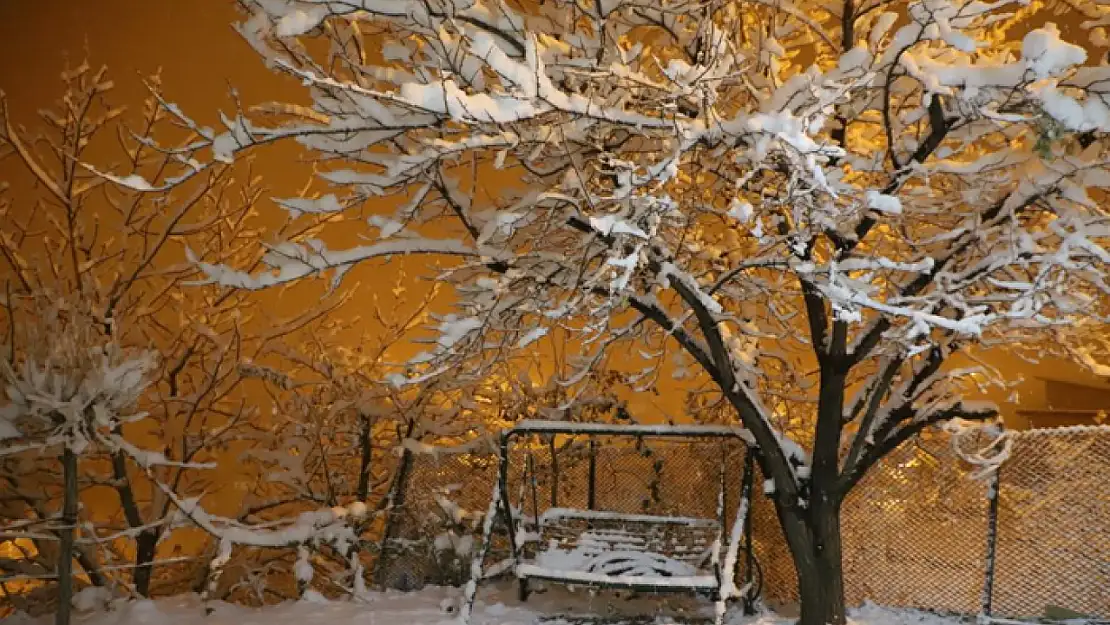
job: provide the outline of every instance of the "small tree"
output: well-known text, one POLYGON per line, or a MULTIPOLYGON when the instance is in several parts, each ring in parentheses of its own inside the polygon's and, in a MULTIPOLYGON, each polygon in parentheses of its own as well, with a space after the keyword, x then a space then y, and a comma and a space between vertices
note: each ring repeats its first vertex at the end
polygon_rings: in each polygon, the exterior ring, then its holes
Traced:
POLYGON ((60 452, 62 481, 60 514, 48 517, 44 531, 56 531, 59 542, 55 573, 59 586, 56 624, 68 625, 73 591, 73 564, 79 518, 78 457, 99 448, 128 457, 147 467, 166 462, 159 452, 148 452, 133 445, 120 435, 121 425, 144 417, 131 412, 146 388, 157 362, 155 353, 128 353, 104 334, 81 298, 44 292, 31 298, 30 306, 7 302, 9 330, 4 348, 5 358, 0 364, 0 379, 5 385, 6 399, 0 417, 0 457, 25 452, 60 452))
MULTIPOLYGON (((846 495, 881 457, 935 423, 996 418, 995 406, 965 400, 965 382, 992 370, 951 364, 977 345, 1038 346, 1046 328, 1063 332, 1076 320, 1104 321, 1095 304, 1106 295, 1106 215, 1098 200, 1110 184, 1104 134, 1110 127, 1106 67, 1091 65, 1083 48, 1063 42, 1055 26, 1032 27, 1042 14, 1015 0, 796 1, 546 2, 517 6, 485 1, 244 2, 251 15, 239 29, 268 65, 308 85, 313 107, 273 106, 268 120, 239 111, 189 153, 206 163, 184 177, 216 169, 251 147, 291 138, 318 152, 335 194, 281 201, 299 214, 348 212, 384 196, 395 198, 397 211, 369 218, 365 245, 333 249, 323 242, 273 247, 271 271, 254 274, 222 265, 202 264, 212 281, 247 289, 262 288, 406 255, 439 259, 437 278, 456 287, 455 313, 432 322, 438 342, 393 381, 400 386, 444 375, 471 380, 553 328, 566 333, 581 354, 574 382, 616 350, 640 365, 643 381, 680 368, 711 384, 751 435, 797 570, 803 625, 844 622, 839 512, 846 495), (785 416, 811 413, 799 444, 781 431, 785 416)), ((1088 28, 1105 22, 1110 8, 1087 4, 1088 28)))
MULTIPOLYGON (((188 287, 202 275, 185 258, 184 249, 213 262, 257 263, 261 255, 250 234, 264 188, 248 161, 157 193, 142 193, 109 185, 82 165, 83 161, 160 182, 180 156, 152 149, 155 140, 189 142, 188 134, 153 96, 133 115, 134 132, 118 132, 126 111, 112 102, 113 84, 106 71, 82 64, 63 73, 60 101, 40 110, 38 123, 27 129, 15 123, 0 93, 0 156, 13 189, 0 188, 0 295, 6 299, 0 320, 18 338, 51 312, 49 298, 58 297, 72 309, 59 331, 78 326, 83 333, 71 349, 108 345, 152 351, 157 355, 149 384, 135 408, 145 418, 114 422, 111 439, 162 454, 157 466, 142 465, 123 445, 91 445, 83 455, 76 483, 83 497, 96 503, 80 513, 83 534, 75 544, 75 556, 92 585, 121 586, 140 596, 150 596, 157 571, 173 570, 166 550, 176 512, 162 487, 187 498, 211 490, 226 474, 196 470, 196 466, 226 458, 245 445, 270 444, 255 433, 256 407, 246 402, 240 363, 284 337, 311 330, 344 300, 340 296, 294 312, 290 319, 268 314, 262 299, 222 287, 188 287)), ((0 443, 0 514, 7 532, 33 519, 49 523, 63 471, 54 463, 45 461, 16 441, 12 450, 0 443)), ((68 582, 69 574, 52 569, 55 550, 48 524, 46 532, 23 528, 40 560, 25 559, 0 568, 24 577, 58 576, 68 582)), ((49 330, 39 327, 36 341, 19 340, 13 358, 50 348, 49 330)), ((326 216, 279 228, 296 239, 309 235, 326 216)))

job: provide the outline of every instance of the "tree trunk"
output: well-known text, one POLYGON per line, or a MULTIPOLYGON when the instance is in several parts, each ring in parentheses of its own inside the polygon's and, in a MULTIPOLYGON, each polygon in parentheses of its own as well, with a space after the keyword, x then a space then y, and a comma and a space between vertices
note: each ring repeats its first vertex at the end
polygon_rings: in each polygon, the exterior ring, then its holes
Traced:
MULTIPOLYGON (((385 565, 388 558, 387 550, 390 548, 398 519, 403 510, 407 493, 409 477, 413 461, 413 455, 409 448, 405 447, 402 453, 394 479, 387 497, 386 515, 379 549, 372 576, 374 583, 380 586, 384 577, 385 565)), ((398 438, 402 442, 411 435, 415 427, 415 421, 410 421, 403 435, 398 432, 398 438)))
POLYGON ((143 597, 150 597, 150 586, 153 569, 153 562, 156 554, 159 537, 159 531, 155 528, 146 528, 139 533, 136 540, 136 568, 133 579, 136 593, 143 597))
MULTIPOLYGON (((148 597, 154 559, 158 540, 160 536, 160 529, 150 527, 143 529, 144 520, 138 505, 127 469, 127 459, 122 451, 112 453, 113 476, 116 482, 115 488, 128 525, 133 529, 139 530, 136 540, 135 570, 133 576, 136 593, 144 598, 148 597)), ((122 436, 122 428, 118 426, 113 429, 113 435, 122 436)))
POLYGON ((58 561, 56 570, 59 589, 57 611, 55 617, 55 625, 69 625, 73 587, 73 556, 78 508, 77 457, 67 446, 63 451, 62 460, 64 492, 63 496, 62 527, 59 534, 59 544, 58 561))
POLYGON ((831 502, 814 510, 813 524, 815 531, 815 541, 816 561, 819 575, 824 588, 824 623, 839 625, 846 623, 842 559, 842 552, 839 502, 831 502))
POLYGON ((796 571, 800 601, 799 625, 842 625, 846 622, 843 581, 841 539, 840 535, 839 502, 831 501, 820 503, 809 509, 783 505, 776 500, 780 522, 790 550, 796 571))
POLYGON ((370 417, 365 415, 361 415, 361 426, 359 440, 360 452, 359 479, 357 489, 357 497, 360 502, 365 502, 369 499, 370 491, 371 463, 373 450, 372 443, 372 425, 370 417))

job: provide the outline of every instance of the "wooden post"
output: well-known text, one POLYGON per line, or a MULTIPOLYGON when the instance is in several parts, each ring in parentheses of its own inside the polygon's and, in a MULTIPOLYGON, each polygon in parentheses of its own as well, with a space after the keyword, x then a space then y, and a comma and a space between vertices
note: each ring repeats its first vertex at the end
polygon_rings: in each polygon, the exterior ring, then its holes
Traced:
POLYGON ((987 492, 988 504, 987 535, 987 541, 985 557, 984 582, 981 598, 981 610, 976 621, 981 625, 985 625, 991 621, 997 547, 997 535, 999 504, 1001 465, 991 474, 987 492))

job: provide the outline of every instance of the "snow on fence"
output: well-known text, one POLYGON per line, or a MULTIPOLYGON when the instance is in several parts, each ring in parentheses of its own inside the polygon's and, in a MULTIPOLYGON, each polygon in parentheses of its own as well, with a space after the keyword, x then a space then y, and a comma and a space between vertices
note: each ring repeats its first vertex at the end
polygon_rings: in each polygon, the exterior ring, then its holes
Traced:
MULTIPOLYGON (((949 435, 937 432, 904 445, 874 468, 852 494, 844 508, 843 531, 846 594, 850 603, 872 602, 968 614, 981 611, 988 537, 988 479, 974 479, 976 469, 953 452, 949 435)), ((1110 426, 1014 432, 1011 456, 1000 470, 995 573, 990 599, 994 616, 1035 617, 1051 605, 1102 617, 1110 617, 1110 530, 1110 426)), ((528 515, 554 507, 607 510, 688 516, 712 515, 719 455, 700 442, 671 443, 647 439, 647 446, 627 448, 603 443, 594 445, 594 477, 591 481, 588 436, 573 442, 559 441, 552 465, 552 447, 514 448, 509 481, 512 502, 528 515), (537 472, 535 503, 526 473, 529 453, 537 472)), ((460 537, 466 527, 476 533, 495 478, 493 454, 419 455, 406 488, 405 504, 398 509, 398 545, 375 581, 389 586, 464 582, 466 557, 477 539, 460 537)), ((753 550, 762 580, 762 597, 772 603, 792 603, 797 597, 793 566, 769 499, 758 494, 752 508, 753 550)), ((743 463, 743 446, 729 456, 729 501, 738 500, 743 463)), ((507 544, 494 544, 494 552, 507 553, 507 544)))

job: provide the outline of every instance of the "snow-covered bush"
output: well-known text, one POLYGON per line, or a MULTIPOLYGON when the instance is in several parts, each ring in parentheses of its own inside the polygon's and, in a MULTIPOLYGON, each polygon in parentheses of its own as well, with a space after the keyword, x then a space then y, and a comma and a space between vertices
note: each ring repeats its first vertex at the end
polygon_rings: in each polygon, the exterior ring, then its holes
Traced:
MULTIPOLYGON (((114 102, 113 84, 105 70, 82 64, 64 71, 58 103, 42 102, 36 124, 15 118, 0 92, 0 154, 13 186, 0 182, 0 263, 3 267, 0 315, 6 365, 0 363, 0 483, 11 496, 0 499, 0 528, 21 538, 1 544, 20 557, 0 560, 0 581, 44 589, 26 594, 27 610, 51 610, 58 555, 59 512, 64 471, 55 456, 63 448, 81 455, 76 481, 85 506, 76 517, 82 524, 74 545, 80 580, 128 596, 185 591, 203 572, 196 558, 206 542, 175 525, 176 510, 161 485, 187 499, 243 485, 250 477, 250 462, 235 457, 243 448, 269 445, 256 401, 247 402, 240 362, 275 340, 309 334, 322 341, 321 322, 343 298, 333 298, 287 318, 273 314, 253 296, 216 287, 188 286, 199 276, 195 267, 182 261, 182 246, 208 261, 253 262, 263 252, 243 242, 263 187, 245 158, 236 167, 162 192, 143 193, 109 186, 79 162, 98 168, 101 162, 123 163, 127 175, 155 177, 180 160, 150 148, 156 137, 182 137, 171 116, 152 96, 128 113, 114 102), (219 461, 222 471, 201 469, 219 461)), ((294 239, 305 234, 294 228, 287 231, 294 239)))
POLYGON ((121 425, 144 418, 145 414, 136 411, 136 404, 150 383, 152 373, 158 363, 156 352, 125 349, 104 330, 104 323, 94 318, 82 298, 51 293, 29 295, 29 306, 17 301, 8 301, 9 323, 13 324, 12 340, 4 345, 5 359, 0 362, 0 378, 4 385, 4 403, 0 411, 0 439, 7 443, 2 453, 9 455, 31 449, 65 448, 80 456, 93 444, 112 451, 125 451, 146 466, 159 462, 160 454, 148 455, 117 435, 121 425), (26 319, 15 321, 26 314, 26 319))
MULTIPOLYGON (((57 535, 56 566, 50 567, 57 582, 57 623, 67 624, 73 593, 73 560, 91 545, 77 545, 80 487, 78 480, 80 457, 100 453, 125 455, 144 468, 167 462, 161 453, 138 448, 121 435, 122 426, 146 416, 134 408, 148 386, 158 360, 152 352, 124 349, 105 329, 105 321, 94 317, 82 292, 64 295, 45 291, 3 301, 9 330, 1 347, 0 376, 4 396, 0 400, 0 460, 17 463, 34 462, 33 455, 59 458, 60 467, 39 484, 47 493, 57 493, 58 508, 47 502, 48 513, 34 529, 57 535)), ((82 597, 96 592, 84 589, 82 597)), ((88 554, 81 566, 87 566, 88 554)))

